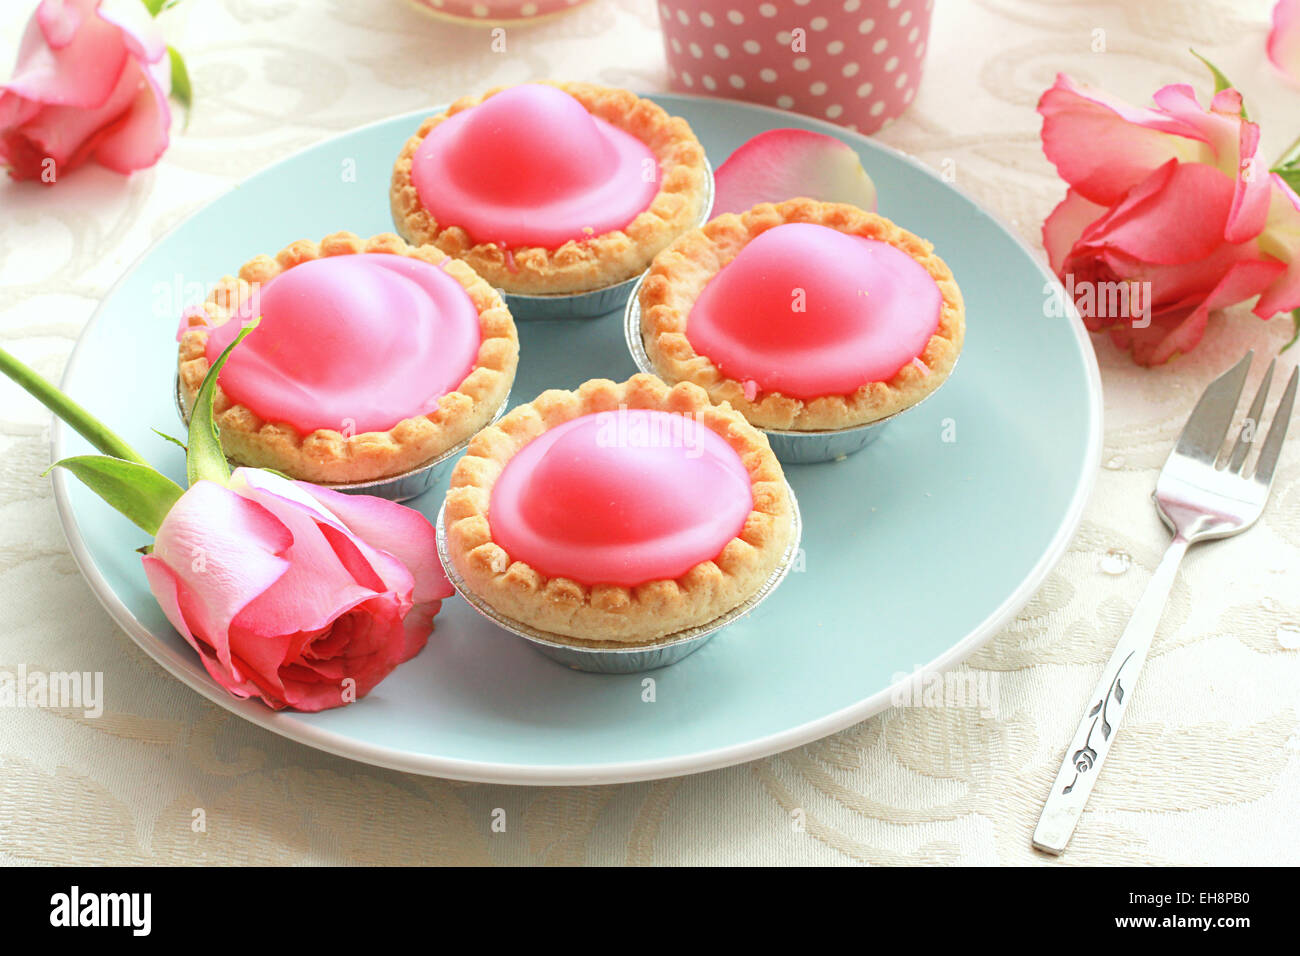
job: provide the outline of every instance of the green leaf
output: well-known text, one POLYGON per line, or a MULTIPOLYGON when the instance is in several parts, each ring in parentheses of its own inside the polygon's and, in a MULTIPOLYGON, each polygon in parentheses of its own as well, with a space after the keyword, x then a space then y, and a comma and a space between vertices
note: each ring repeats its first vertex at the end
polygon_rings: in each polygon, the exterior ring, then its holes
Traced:
POLYGON ((66 468, 109 504, 151 535, 156 535, 163 519, 184 491, 175 482, 146 465, 107 456, 87 455, 67 458, 53 464, 46 472, 56 467, 66 468))
POLYGON ((26 390, 58 417, 89 441, 98 450, 110 456, 148 466, 144 458, 111 430, 38 373, 3 349, 0 349, 0 371, 26 390))
POLYGON ((173 47, 169 45, 167 49, 170 61, 171 71, 171 88, 170 95, 182 106, 185 116, 183 129, 187 129, 190 117, 193 96, 191 82, 185 62, 181 54, 173 47))
POLYGON ((187 452, 187 479, 191 486, 201 480, 212 480, 222 484, 228 483, 230 471, 213 417, 213 404, 218 375, 233 350, 260 323, 260 316, 245 326, 209 369, 197 393, 189 424, 187 452))
POLYGON ((1284 352, 1296 344, 1297 340, 1300 340, 1300 307, 1292 311, 1292 316, 1294 332, 1292 338, 1278 351, 1284 352))
POLYGON ((187 446, 180 440, 155 428, 150 430, 166 441, 175 445, 184 451, 188 451, 187 446))
POLYGON ((1280 178, 1284 180, 1290 188, 1300 194, 1300 165, 1292 165, 1273 168, 1270 172, 1277 174, 1280 178))
MULTIPOLYGON (((1216 94, 1230 88, 1235 89, 1234 85, 1218 67, 1209 60, 1198 53, 1193 49, 1189 48, 1190 52, 1208 68, 1214 80, 1216 94)), ((1243 102, 1240 114, 1243 120, 1249 119, 1243 102)))
POLYGON ((142 0, 142 1, 152 17, 157 17, 167 4, 166 0, 142 0))

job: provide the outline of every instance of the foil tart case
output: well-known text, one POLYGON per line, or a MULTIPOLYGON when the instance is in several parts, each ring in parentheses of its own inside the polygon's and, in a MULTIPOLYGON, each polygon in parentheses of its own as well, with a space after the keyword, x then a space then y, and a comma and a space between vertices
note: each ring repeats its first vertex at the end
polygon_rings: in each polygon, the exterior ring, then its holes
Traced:
POLYGON ((788 574, 797 560, 802 532, 801 516, 794 493, 787 483, 787 491, 792 508, 792 529, 791 538, 779 564, 757 592, 741 604, 709 622, 666 635, 652 643, 628 647, 584 646, 574 643, 572 639, 537 629, 501 613, 470 590, 450 559, 447 546, 444 507, 439 509, 436 522, 437 548, 449 581, 460 595, 479 613, 505 630, 519 637, 545 656, 575 670, 608 674, 630 674, 661 668, 677 662, 698 650, 722 630, 750 613, 771 595, 788 574))

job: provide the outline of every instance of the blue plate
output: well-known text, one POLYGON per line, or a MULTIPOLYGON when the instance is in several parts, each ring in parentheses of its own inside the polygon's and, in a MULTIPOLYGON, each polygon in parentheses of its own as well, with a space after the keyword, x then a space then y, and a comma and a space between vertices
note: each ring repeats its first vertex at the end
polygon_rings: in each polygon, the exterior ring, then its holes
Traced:
MULTIPOLYGON (((664 95, 652 98, 691 123, 716 166, 746 139, 767 129, 794 126, 830 133, 856 148, 879 189, 881 213, 934 242, 964 290, 968 325, 966 348, 952 379, 923 407, 900 420, 866 451, 841 462, 790 467, 787 475, 803 506, 805 562, 760 609, 675 666, 646 675, 611 676, 574 672, 549 661, 454 598, 446 601, 427 649, 356 705, 318 714, 273 713, 258 702, 233 700, 210 678, 151 598, 135 548, 144 543, 141 532, 61 470, 54 477, 57 504, 74 558, 113 618, 169 672, 223 707, 291 739, 350 758, 413 772, 488 782, 576 784, 637 780, 707 770, 788 749, 849 726, 886 708, 897 676, 918 667, 945 669, 971 653, 1024 605, 1062 554, 1077 527, 1099 463, 1101 427, 1100 380, 1091 347, 1077 321, 1044 316, 1053 281, 1032 252, 980 207, 915 161, 839 127, 775 110, 711 99, 664 95), (645 676, 656 682, 653 703, 642 699, 645 676)), ((63 385, 171 476, 183 481, 182 453, 149 431, 177 429, 171 395, 179 304, 168 300, 179 283, 211 283, 255 255, 346 228, 363 235, 392 230, 387 199, 391 163, 423 114, 410 114, 358 129, 271 166, 194 215, 158 242, 107 296, 72 353, 63 385)), ((635 371, 623 340, 620 314, 600 320, 521 323, 522 358, 513 399, 525 402, 547 387, 571 387, 590 377, 624 378, 635 371)), ((52 442, 55 459, 91 450, 78 435, 56 424, 52 442)), ((441 487, 412 502, 432 519, 441 503, 441 487)))

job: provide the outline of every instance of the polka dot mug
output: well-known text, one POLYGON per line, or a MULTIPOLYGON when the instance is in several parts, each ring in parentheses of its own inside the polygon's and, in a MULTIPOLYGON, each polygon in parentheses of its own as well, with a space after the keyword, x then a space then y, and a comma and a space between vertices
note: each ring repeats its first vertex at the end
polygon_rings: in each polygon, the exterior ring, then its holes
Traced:
POLYGON ((786 0, 756 3, 751 0, 658 0, 671 86, 676 91, 748 100, 827 119, 863 133, 873 132, 904 111, 915 97, 927 44, 933 0, 786 0))

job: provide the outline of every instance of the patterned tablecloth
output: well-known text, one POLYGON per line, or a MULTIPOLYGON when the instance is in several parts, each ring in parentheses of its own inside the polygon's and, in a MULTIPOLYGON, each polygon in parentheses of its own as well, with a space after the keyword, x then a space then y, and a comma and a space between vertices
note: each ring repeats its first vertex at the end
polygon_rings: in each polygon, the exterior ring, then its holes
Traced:
MULTIPOLYGON (((898 707, 825 740, 753 763, 689 777, 629 785, 554 789, 461 784, 370 768, 289 742, 240 720, 173 680, 112 623, 78 573, 60 532, 47 478, 49 416, 9 382, 0 382, 0 667, 105 672, 106 705, 98 719, 60 710, 9 709, 0 722, 0 860, 5 862, 314 863, 1039 863, 1028 838, 1078 711, 1168 539, 1147 499, 1157 471, 1201 387, 1249 346, 1271 355, 1290 335, 1285 317, 1265 324, 1239 309, 1214 321, 1201 348, 1170 367, 1141 371, 1105 342, 1097 343, 1106 395, 1105 463, 1082 527, 1065 558, 1015 621, 968 661, 998 690, 996 717, 973 708, 898 707), (506 833, 492 832, 495 809, 506 810, 506 833), (204 810, 205 832, 192 828, 195 808, 204 810)), ((444 26, 399 0, 187 0, 165 16, 171 41, 188 53, 198 107, 157 168, 128 179, 88 169, 48 189, 0 184, 0 342, 56 380, 80 330, 109 286, 149 244, 181 219, 267 163, 345 129, 491 86, 542 77, 576 78, 653 91, 667 85, 655 5, 649 0, 600 0, 547 23, 511 29, 506 54, 491 52, 486 32, 444 26)), ((1190 553, 1122 732, 1065 863, 1295 863, 1300 845, 1300 433, 1284 451, 1271 508, 1252 533, 1190 553)), ((1300 89, 1288 87, 1263 58, 1268 3, 1184 0, 1090 3, 1079 0, 938 0, 926 74, 912 108, 878 138, 942 168, 1031 242, 1064 188, 1040 153, 1035 99, 1061 69, 1140 103, 1165 82, 1209 83, 1186 51, 1190 45, 1212 58, 1247 92, 1271 158, 1298 132, 1300 89)), ((12 53, 33 0, 0 5, 0 50, 12 53)), ((1283 356, 1288 373, 1300 347, 1283 356)))

